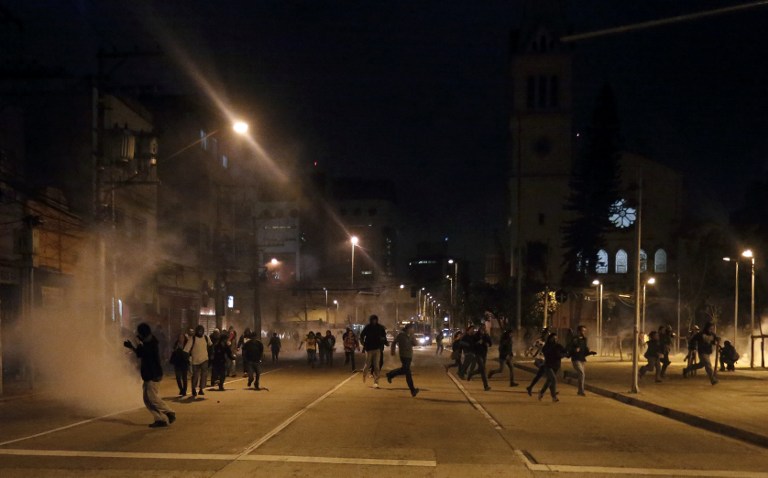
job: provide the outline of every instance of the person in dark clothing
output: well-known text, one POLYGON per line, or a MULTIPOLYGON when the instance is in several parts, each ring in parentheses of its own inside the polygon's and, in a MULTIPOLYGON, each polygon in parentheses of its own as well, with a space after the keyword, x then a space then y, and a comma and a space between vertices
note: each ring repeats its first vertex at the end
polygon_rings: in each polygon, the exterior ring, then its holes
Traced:
POLYGON ((699 363, 694 365, 690 365, 684 369, 684 377, 696 370, 700 368, 704 368, 712 385, 716 385, 719 382, 715 376, 711 361, 711 355, 714 351, 714 347, 717 347, 720 339, 716 336, 713 323, 710 322, 705 325, 704 329, 694 335, 688 348, 695 348, 698 353, 699 363))
POLYGON ((369 318, 369 324, 364 327, 360 335, 360 339, 366 354, 366 362, 363 371, 363 382, 365 382, 367 377, 368 368, 373 367, 374 387, 378 389, 378 382, 381 365, 380 364, 381 352, 387 343, 386 330, 378 321, 378 317, 372 314, 369 318))
MULTIPOLYGON (((239 338, 237 344, 237 350, 240 351, 242 350, 242 346, 251 335, 251 330, 250 328, 246 328, 243 333, 239 338)), ((247 377, 247 372, 244 361, 243 363, 243 377, 247 377)))
POLYGON ((395 349, 399 347, 399 353, 401 364, 400 368, 392 370, 386 374, 387 381, 391 384, 393 378, 399 375, 404 375, 412 397, 414 397, 419 393, 419 389, 414 387, 411 371, 411 365, 413 357, 413 348, 416 343, 416 341, 412 334, 412 324, 407 324, 394 340, 391 346, 391 354, 395 356, 395 349))
POLYGON ((324 339, 327 348, 326 353, 326 362, 329 367, 333 367, 333 355, 336 342, 336 338, 332 334, 331 330, 327 330, 324 339))
POLYGON ((659 327, 659 340, 662 356, 660 361, 661 367, 660 378, 665 378, 666 370, 671 363, 669 356, 671 352, 672 346, 676 336, 670 325, 659 327))
POLYGON ((561 359, 566 356, 566 351, 564 347, 557 342, 557 334, 551 333, 548 337, 545 344, 542 349, 542 353, 544 357, 544 366, 546 381, 538 395, 538 400, 542 399, 547 389, 549 388, 553 402, 558 402, 557 381, 557 373, 561 366, 561 359))
POLYGON ((476 358, 474 344, 475 340, 474 336, 476 332, 474 325, 471 325, 466 328, 461 340, 461 348, 464 358, 458 372, 460 378, 465 379, 467 373, 475 367, 476 358))
POLYGON ((725 341, 720 353, 720 371, 725 371, 727 366, 727 371, 735 371, 735 364, 740 357, 735 348, 730 341, 725 341))
POLYGON ((529 396, 532 396, 532 391, 537 382, 545 375, 544 361, 542 353, 542 349, 549 334, 549 329, 545 327, 541 331, 540 336, 526 352, 526 355, 534 359, 533 365, 537 368, 537 372, 526 390, 529 396))
POLYGON ((462 350, 463 343, 461 340, 463 336, 462 331, 457 331, 453 337, 451 345, 452 351, 451 358, 454 362, 450 364, 445 365, 446 374, 451 367, 456 367, 461 371, 462 360, 461 362, 462 350))
POLYGON ((130 340, 126 340, 123 345, 132 350, 140 360, 140 371, 143 382, 143 400, 146 407, 154 417, 154 422, 148 426, 154 428, 166 427, 176 420, 176 413, 159 397, 159 383, 162 379, 163 373, 159 352, 159 345, 156 338, 152 334, 150 326, 145 323, 140 323, 137 328, 138 343, 134 345, 130 340))
POLYGON ((318 346, 319 356, 319 364, 322 366, 326 365, 328 360, 327 357, 329 349, 329 345, 326 336, 324 336, 318 331, 316 334, 316 338, 318 346))
POLYGON ((226 374, 227 362, 233 360, 234 357, 226 334, 220 334, 217 341, 213 344, 212 372, 211 387, 214 387, 218 382, 218 390, 223 391, 226 374))
POLYGON ((268 347, 270 348, 272 360, 272 364, 277 364, 279 359, 279 355, 281 347, 281 339, 276 335, 278 334, 274 332, 268 343, 268 347))
POLYGON ((251 334, 251 337, 243 344, 242 349, 243 360, 245 364, 248 375, 248 381, 247 386, 250 387, 253 383, 255 390, 261 390, 260 386, 261 364, 263 359, 264 347, 262 343, 255 334, 251 334))
POLYGON ((509 368, 510 374, 510 388, 518 385, 514 380, 514 375, 512 341, 512 332, 506 329, 502 334, 499 344, 499 359, 498 357, 499 364, 499 368, 489 372, 488 379, 492 378, 497 373, 503 373, 505 365, 509 368))
POLYGON ((658 333, 656 331, 652 331, 649 335, 649 340, 646 345, 646 350, 644 356, 648 361, 648 364, 640 368, 638 374, 641 379, 645 373, 654 370, 655 372, 655 382, 661 382, 661 373, 660 360, 664 355, 662 351, 658 333))
POLYGON ((585 383, 586 361, 587 356, 596 354, 596 352, 591 351, 588 346, 586 337, 587 329, 584 325, 578 325, 576 335, 571 339, 567 350, 572 362, 573 368, 577 372, 578 380, 578 395, 585 396, 585 383))
POLYGON ((187 396, 188 379, 188 375, 190 363, 190 358, 188 353, 184 350, 188 339, 185 333, 181 333, 174 344, 170 359, 170 363, 173 365, 177 384, 179 391, 179 396, 187 396))
POLYGON ((488 384, 486 370, 486 366, 488 350, 492 343, 490 336, 487 332, 485 324, 481 324, 478 331, 474 336, 474 340, 473 347, 475 355, 475 366, 470 369, 467 373, 467 380, 470 381, 474 375, 480 373, 485 392, 491 390, 491 388, 488 384))

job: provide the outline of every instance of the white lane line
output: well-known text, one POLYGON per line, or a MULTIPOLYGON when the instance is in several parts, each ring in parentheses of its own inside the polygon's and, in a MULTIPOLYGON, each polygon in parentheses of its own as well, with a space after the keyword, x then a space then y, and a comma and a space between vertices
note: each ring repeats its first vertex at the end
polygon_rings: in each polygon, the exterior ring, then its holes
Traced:
POLYGON ((240 459, 258 448, 291 424, 309 410, 339 389, 353 378, 359 374, 356 372, 349 377, 302 409, 297 412, 258 440, 253 443, 249 446, 239 455, 237 459, 240 459))
POLYGON ((433 460, 399 460, 377 459, 348 458, 332 457, 292 456, 286 455, 249 455, 242 458, 243 461, 289 462, 304 463, 350 464, 351 465, 368 465, 391 466, 437 467, 437 463, 433 460))
POLYGON ((0 442, 0 446, 3 446, 50 434, 54 433, 89 423, 106 418, 117 415, 137 410, 145 407, 136 407, 134 408, 128 409, 85 420, 49 430, 28 436, 10 440, 4 442, 0 442))
POLYGON ((733 477, 754 478, 764 478, 768 477, 768 473, 760 472, 721 470, 664 469, 654 468, 642 468, 566 465, 552 465, 533 463, 523 451, 515 449, 514 452, 523 462, 530 471, 569 473, 576 473, 585 476, 589 476, 597 474, 627 475, 638 476, 678 476, 735 478, 733 477))
POLYGON ((119 458, 163 460, 233 460, 238 456, 233 454, 203 454, 181 453, 153 453, 131 452, 111 452, 89 451, 67 450, 43 450, 21 449, 0 449, 0 455, 31 456, 67 457, 88 458, 119 458))
POLYGON ((448 375, 449 377, 464 395, 474 408, 478 410, 491 424, 496 430, 500 430, 503 428, 487 411, 478 401, 471 396, 463 386, 453 375, 449 373, 448 375))
MULTIPOLYGON (((65 430, 97 421, 106 418, 142 409, 145 408, 142 406, 123 410, 81 421, 52 429, 28 436, 10 440, 4 442, 0 442, 0 447, 50 434, 65 430)), ((277 371, 281 369, 279 368, 262 373, 261 375, 265 375, 269 373, 277 371)), ((244 380, 242 378, 237 380, 233 380, 225 383, 226 384, 244 380)))
MULTIPOLYGON (((204 454, 182 453, 153 453, 131 452, 110 452, 88 451, 60 450, 4 449, 0 449, 0 456, 28 456, 51 457, 92 458, 167 460, 197 460, 220 461, 236 461, 241 455, 233 454, 204 454)), ((268 455, 250 455, 241 457, 241 461, 300 463, 313 463, 388 466, 436 467, 437 463, 433 460, 408 460, 374 459, 316 456, 268 455)))

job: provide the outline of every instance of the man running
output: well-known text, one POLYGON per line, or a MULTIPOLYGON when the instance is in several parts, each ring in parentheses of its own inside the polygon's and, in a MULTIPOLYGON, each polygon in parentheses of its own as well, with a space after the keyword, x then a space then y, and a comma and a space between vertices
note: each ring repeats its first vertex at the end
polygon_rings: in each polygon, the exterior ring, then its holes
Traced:
POLYGON ((380 370, 381 352, 387 341, 385 328, 380 324, 376 315, 369 316, 369 324, 364 327, 361 333, 360 337, 366 357, 366 362, 362 372, 364 383, 367 377, 368 367, 372 368, 374 380, 374 388, 379 388, 378 382, 380 370))
POLYGON ((597 352, 590 351, 587 344, 587 340, 586 336, 587 330, 586 326, 578 325, 576 336, 572 339, 569 345, 568 352, 570 356, 574 370, 576 370, 578 378, 578 395, 585 396, 585 379, 586 357, 589 355, 595 355, 597 352))
POLYGON ((395 356, 395 349, 399 347, 399 354, 401 363, 401 367, 391 371, 386 374, 387 381, 391 384, 393 378, 399 375, 405 375, 406 382, 413 398, 419 393, 419 389, 414 387, 411 371, 411 365, 413 357, 413 346, 417 344, 412 333, 412 324, 407 324, 398 335, 393 342, 391 348, 391 354, 395 356))

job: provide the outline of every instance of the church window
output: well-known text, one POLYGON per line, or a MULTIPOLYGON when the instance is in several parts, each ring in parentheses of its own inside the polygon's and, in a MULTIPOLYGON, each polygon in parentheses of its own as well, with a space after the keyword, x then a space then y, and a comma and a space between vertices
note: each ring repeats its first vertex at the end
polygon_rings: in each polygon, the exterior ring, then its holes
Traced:
POLYGON ((667 273, 667 254, 664 249, 658 249, 654 255, 654 268, 655 272, 660 273, 667 273))
POLYGON ((628 269, 627 265, 628 263, 628 257, 626 251, 621 249, 616 253, 616 257, 615 270, 617 274, 623 274, 627 273, 628 269))
POLYGON ((607 274, 609 265, 608 266, 609 257, 607 251, 602 249, 598 251, 597 256, 596 272, 599 274, 607 274))
POLYGON ((640 272, 646 272, 647 270, 647 265, 648 261, 647 258, 647 254, 642 248, 640 251, 640 272))

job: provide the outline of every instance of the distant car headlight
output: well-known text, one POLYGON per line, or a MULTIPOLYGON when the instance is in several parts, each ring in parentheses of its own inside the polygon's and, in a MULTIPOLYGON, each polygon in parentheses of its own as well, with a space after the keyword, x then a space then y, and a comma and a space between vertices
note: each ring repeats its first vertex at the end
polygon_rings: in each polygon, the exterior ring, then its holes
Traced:
POLYGON ((419 338, 418 340, 420 344, 424 344, 426 341, 426 339, 424 338, 419 338))

